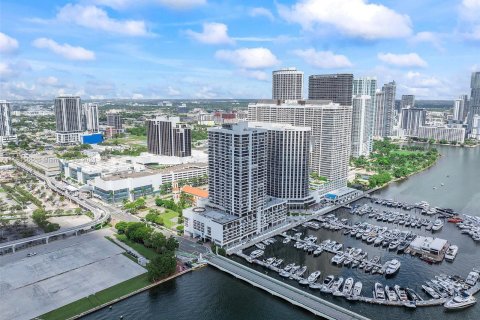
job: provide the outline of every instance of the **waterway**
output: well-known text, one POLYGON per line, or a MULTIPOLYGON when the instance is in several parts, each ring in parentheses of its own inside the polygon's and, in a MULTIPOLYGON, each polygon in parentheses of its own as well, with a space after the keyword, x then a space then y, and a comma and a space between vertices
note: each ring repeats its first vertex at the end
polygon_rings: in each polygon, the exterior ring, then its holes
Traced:
MULTIPOLYGON (((303 319, 318 319, 311 314, 212 268, 205 268, 188 274, 121 302, 115 304, 112 310, 105 309, 85 317, 90 320, 109 319, 117 319, 122 316, 126 319, 303 319)), ((398 284, 408 286, 420 292, 419 286, 422 282, 442 273, 450 275, 456 274, 465 277, 473 266, 480 266, 480 247, 451 224, 445 223, 445 227, 436 236, 446 239, 460 247, 457 257, 453 263, 442 262, 438 265, 430 265, 419 259, 406 255, 398 255, 387 250, 373 247, 351 237, 346 237, 340 232, 305 230, 305 233, 318 235, 319 241, 329 238, 341 242, 346 246, 360 247, 368 252, 370 257, 379 254, 384 262, 395 257, 402 262, 402 267, 396 277, 388 279, 380 275, 370 275, 356 269, 334 267, 329 261, 332 255, 324 253, 317 259, 289 246, 278 243, 268 247, 265 256, 276 256, 308 266, 309 271, 322 270, 322 277, 331 274, 345 278, 351 276, 364 283, 363 295, 370 296, 375 280, 389 285, 398 284)), ((394 183, 378 192, 374 196, 393 199, 411 204, 424 200, 435 206, 448 207, 460 212, 480 216, 480 148, 462 148, 438 146, 442 156, 437 165, 404 181, 394 183)), ((348 301, 315 292, 323 298, 373 319, 456 319, 461 318, 465 320, 480 319, 480 303, 471 308, 457 312, 446 312, 443 307, 418 308, 414 310, 397 307, 388 307, 348 301)), ((352 222, 372 219, 350 215, 347 210, 339 210, 336 215, 348 218, 352 222)), ((410 229, 417 234, 429 234, 422 229, 410 229)), ((372 220, 373 224, 393 226, 372 220)), ((294 281, 288 280, 289 284, 296 285, 294 281)), ((275 273, 270 271, 269 275, 276 277, 275 273)), ((266 272, 261 266, 256 269, 266 272)))

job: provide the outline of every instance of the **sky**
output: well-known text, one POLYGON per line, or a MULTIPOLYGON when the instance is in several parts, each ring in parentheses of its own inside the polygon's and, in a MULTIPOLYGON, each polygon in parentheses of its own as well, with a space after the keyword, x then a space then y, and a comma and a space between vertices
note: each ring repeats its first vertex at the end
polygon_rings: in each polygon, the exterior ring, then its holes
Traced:
POLYGON ((0 99, 51 99, 60 94, 76 94, 85 99, 121 98, 142 99, 201 99, 240 98, 254 99, 271 97, 271 71, 286 67, 295 67, 305 73, 305 86, 310 74, 353 73, 355 77, 369 76, 377 78, 379 86, 394 79, 397 83, 397 99, 402 94, 415 94, 418 99, 454 99, 461 94, 469 93, 470 73, 480 69, 480 0, 277 0, 273 1, 193 0, 87 0, 53 1, 1 0, 0 5, 0 99))

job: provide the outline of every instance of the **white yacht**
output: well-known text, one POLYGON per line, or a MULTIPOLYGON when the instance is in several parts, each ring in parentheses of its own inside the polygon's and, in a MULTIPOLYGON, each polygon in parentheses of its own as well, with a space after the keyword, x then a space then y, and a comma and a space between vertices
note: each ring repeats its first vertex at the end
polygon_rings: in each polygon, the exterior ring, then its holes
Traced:
POLYGON ((354 283, 354 281, 352 277, 348 277, 350 278, 347 278, 343 287, 343 288, 342 292, 344 296, 348 296, 351 295, 354 283))
POLYGON ((363 286, 362 282, 358 281, 359 282, 356 282, 353 288, 353 289, 352 293, 353 297, 358 297, 362 294, 361 293, 363 286))
POLYGON ((265 250, 265 248, 266 248, 264 244, 260 243, 256 243, 255 245, 258 249, 265 250))
POLYGON ((338 254, 333 257, 332 257, 331 261, 333 264, 337 264, 338 265, 342 264, 345 259, 346 258, 344 254, 342 253, 343 254, 338 254))
POLYGON ((320 290, 325 293, 330 292, 331 292, 331 286, 333 285, 334 281, 334 277, 333 275, 329 275, 324 279, 323 284, 320 290))
POLYGON ((250 257, 253 259, 257 258, 263 255, 264 253, 264 251, 262 250, 254 250, 254 251, 250 253, 250 257))
POLYGON ((316 282, 318 278, 321 274, 321 271, 316 271, 312 273, 311 273, 308 278, 304 278, 300 279, 299 284, 304 285, 308 285, 316 282))
POLYGON ((375 297, 378 301, 379 300, 385 301, 385 293, 383 285, 377 282, 376 284, 375 282, 374 293, 374 299, 375 297))
POLYGON ((471 306, 475 304, 476 302, 476 298, 469 294, 464 292, 461 292, 460 294, 451 299, 446 302, 445 301, 444 307, 447 309, 454 310, 463 309, 471 306))
POLYGON ((394 289, 389 287, 390 286, 385 286, 385 290, 387 298, 390 301, 398 301, 398 297, 394 289))
POLYGON ((341 295, 340 288, 343 283, 344 280, 343 277, 340 277, 336 280, 335 280, 330 289, 331 289, 331 293, 332 291, 334 295, 341 295))
POLYGON ((473 286, 476 284, 480 276, 479 273, 473 271, 469 273, 465 281, 468 285, 473 286))
POLYGON ((392 262, 391 260, 385 271, 386 276, 391 276, 395 274, 399 269, 401 265, 401 264, 397 259, 393 259, 392 262))
POLYGON ((432 231, 438 231, 443 228, 443 223, 440 219, 436 219, 432 227, 432 231))
POLYGON ((291 238, 289 237, 285 237, 285 239, 281 242, 284 244, 288 244, 291 240, 291 238))
POLYGON ((457 254, 458 250, 458 246, 455 245, 451 245, 448 249, 445 254, 445 260, 450 262, 454 260, 457 254))

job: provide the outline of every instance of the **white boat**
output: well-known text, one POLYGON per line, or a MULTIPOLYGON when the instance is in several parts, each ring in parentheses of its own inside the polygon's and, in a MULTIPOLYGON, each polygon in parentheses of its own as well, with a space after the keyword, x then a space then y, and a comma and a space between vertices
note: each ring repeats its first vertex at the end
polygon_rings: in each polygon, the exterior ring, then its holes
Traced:
POLYGON ((254 250, 254 251, 250 253, 250 257, 253 259, 257 258, 263 255, 264 253, 264 251, 262 250, 254 250))
POLYGON ((457 254, 458 250, 458 246, 455 245, 451 245, 448 249, 445 254, 445 260, 450 262, 454 260, 457 254))
POLYGON ((398 297, 394 290, 395 289, 390 288, 389 286, 385 286, 385 290, 387 298, 390 301, 398 301, 398 297))
POLYGON ((399 269, 401 265, 401 264, 397 259, 393 259, 392 262, 391 260, 385 271, 386 276, 391 276, 395 274, 399 269))
POLYGON ((256 243, 255 245, 258 249, 265 250, 265 245, 261 243, 256 243))
POLYGON ((295 272, 295 276, 302 277, 305 273, 307 271, 307 267, 305 266, 302 267, 295 272))
POLYGON ((408 298, 407 294, 404 288, 399 286, 400 285, 395 285, 394 288, 396 293, 401 301, 407 301, 408 299, 408 298))
POLYGON ((362 294, 361 293, 363 286, 362 282, 358 281, 359 282, 356 282, 353 288, 353 289, 352 293, 353 297, 358 297, 362 294))
POLYGON ((424 285, 422 285, 422 289, 434 299, 439 299, 440 297, 440 296, 435 290, 428 286, 424 285))
POLYGON ((282 242, 284 244, 288 244, 291 240, 291 238, 290 237, 286 237, 282 242))
POLYGON ((332 257, 331 261, 333 264, 337 264, 338 265, 342 264, 345 259, 346 258, 344 254, 342 253, 343 254, 338 254, 333 257, 332 257))
POLYGON ((331 293, 332 291, 334 295, 341 295, 341 292, 339 290, 344 281, 343 277, 340 277, 336 280, 335 280, 331 287, 331 293))
POLYGON ((476 298, 469 294, 464 292, 463 292, 444 303, 444 308, 451 310, 457 310, 466 308, 471 306, 475 304, 476 302, 476 298))
POLYGON ((324 250, 323 247, 318 247, 313 253, 314 256, 319 256, 323 251, 324 250))
POLYGON ((443 228, 443 223, 440 219, 436 219, 432 227, 432 231, 438 231, 443 228))
POLYGON ((469 273, 465 281, 468 285, 473 286, 476 284, 479 278, 479 273, 473 271, 469 273))
POLYGON ((352 277, 348 277, 350 278, 347 278, 343 287, 343 288, 342 292, 344 296, 348 296, 351 295, 354 283, 354 281, 352 277))
POLYGON ((316 271, 312 273, 311 273, 308 278, 304 278, 300 279, 299 284, 304 285, 308 285, 316 282, 318 278, 321 274, 321 272, 320 271, 316 271))
POLYGON ((374 299, 375 297, 378 301, 379 300, 385 301, 385 293, 383 285, 377 282, 376 284, 375 282, 374 293, 374 299))
POLYGON ((325 293, 331 292, 331 286, 333 285, 334 281, 334 276, 332 275, 328 275, 324 280, 322 286, 320 290, 325 293))

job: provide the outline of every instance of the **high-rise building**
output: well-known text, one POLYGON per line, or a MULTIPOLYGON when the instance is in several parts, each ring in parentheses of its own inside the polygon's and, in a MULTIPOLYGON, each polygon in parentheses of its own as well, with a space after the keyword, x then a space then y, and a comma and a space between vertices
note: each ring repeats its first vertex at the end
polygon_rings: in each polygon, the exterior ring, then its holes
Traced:
POLYGON ((397 111, 401 111, 402 109, 409 108, 414 108, 415 106, 415 96, 413 95, 402 95, 400 105, 400 109, 397 111))
POLYGON ((89 103, 85 103, 87 104, 83 104, 84 122, 84 128, 90 132, 98 132, 99 130, 98 110, 98 106, 97 104, 89 103))
POLYGON ((123 129, 123 122, 120 113, 113 111, 111 111, 106 113, 107 121, 107 126, 111 127, 117 131, 119 131, 123 129))
POLYGON ((465 113, 466 106, 465 104, 466 102, 462 95, 459 98, 454 100, 453 109, 453 120, 462 122, 465 121, 464 115, 465 113))
POLYGON ((301 100, 303 97, 303 81, 304 73, 295 69, 297 68, 286 68, 278 70, 272 72, 272 99, 285 100, 301 100))
POLYGON ((267 130, 249 127, 245 122, 241 125, 225 125, 221 128, 209 129, 208 147, 209 163, 209 202, 219 208, 232 215, 243 216, 256 213, 263 206, 267 193, 267 130))
POLYGON ((56 142, 60 144, 73 144, 80 143, 84 129, 83 122, 83 115, 80 97, 76 96, 60 96, 54 99, 54 107, 56 123, 56 142))
POLYGON ((459 98, 460 99, 463 101, 463 114, 460 115, 463 120, 461 121, 466 122, 469 110, 469 99, 468 95, 464 94, 465 95, 460 95, 459 98))
POLYGON ((328 178, 327 191, 337 189, 347 185, 348 165, 350 156, 351 142, 352 106, 344 106, 328 101, 311 101, 311 100, 295 102, 291 101, 283 103, 271 100, 268 100, 248 105, 249 115, 249 121, 284 123, 302 127, 310 127, 312 130, 312 143, 311 170, 319 175, 328 178))
POLYGON ((467 128, 468 134, 472 132, 473 123, 473 119, 475 115, 480 115, 480 71, 476 72, 473 72, 471 78, 471 92, 468 111, 469 115, 468 116, 468 130, 467 128))
POLYGON ((393 131, 394 119, 395 100, 396 90, 396 84, 393 80, 392 82, 385 84, 382 88, 381 92, 376 92, 375 111, 374 136, 383 137, 391 136, 393 131))
POLYGON ((266 144, 267 150, 267 195, 282 199, 287 200, 289 208, 305 208, 305 206, 314 202, 313 198, 309 193, 309 169, 311 128, 307 127, 296 127, 289 124, 270 123, 260 122, 250 122, 249 127, 265 129, 267 132, 266 144))
POLYGON ((354 157, 367 156, 371 153, 373 146, 373 123, 372 114, 373 112, 372 99, 370 95, 358 95, 353 97, 352 112, 351 146, 352 144, 351 155, 354 157))
POLYGON ((147 140, 148 152, 155 154, 167 156, 186 157, 191 156, 191 129, 186 123, 181 123, 179 117, 155 117, 157 118, 147 120, 147 140))
POLYGON ((400 127, 403 131, 406 136, 416 136, 418 130, 420 126, 425 126, 426 122, 426 109, 416 108, 411 107, 409 108, 404 108, 401 110, 400 121, 400 127))
POLYGON ((311 100, 329 100, 335 103, 337 103, 343 106, 351 106, 352 102, 353 78, 353 74, 327 74, 325 75, 312 75, 309 77, 308 98, 311 100))
POLYGON ((188 208, 183 211, 185 229, 185 233, 193 237, 199 237, 221 246, 226 247, 241 243, 259 234, 282 224, 286 221, 287 201, 267 196, 267 130, 249 127, 247 122, 241 122, 236 124, 225 124, 220 128, 208 128, 208 159, 209 196, 207 202, 194 208, 188 208))
POLYGON ((17 142, 17 137, 14 133, 11 123, 11 108, 10 103, 5 100, 0 100, 0 145, 3 145, 9 142, 17 142))
MULTIPOLYGON (((364 101, 367 103, 365 113, 367 117, 363 123, 367 126, 362 129, 357 127, 352 129, 352 139, 354 139, 354 135, 353 131, 361 129, 360 134, 361 132, 364 139, 363 146, 359 150, 360 152, 356 155, 356 150, 354 150, 354 144, 352 140, 352 156, 369 155, 373 147, 373 140, 375 117, 376 94, 377 88, 377 81, 375 77, 361 77, 353 80, 353 98, 358 97, 362 100, 357 101, 357 107, 363 103, 361 96, 370 96, 370 101, 364 101)), ((354 121, 361 119, 358 114, 352 116, 352 125, 354 125, 354 121), (357 120, 353 120, 356 116, 357 120)), ((357 108, 356 112, 363 112, 361 108, 357 108)), ((351 102, 355 104, 355 101, 351 102)), ((356 135, 357 139, 358 135, 356 135)))

